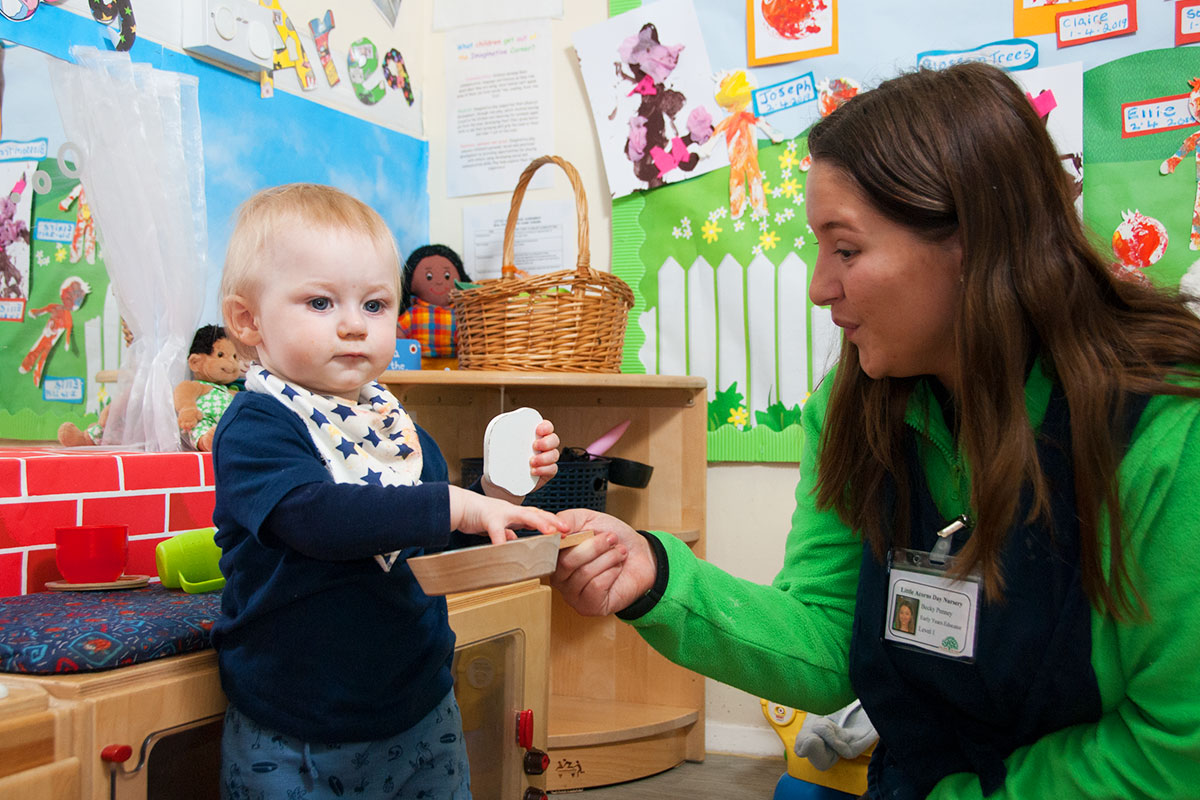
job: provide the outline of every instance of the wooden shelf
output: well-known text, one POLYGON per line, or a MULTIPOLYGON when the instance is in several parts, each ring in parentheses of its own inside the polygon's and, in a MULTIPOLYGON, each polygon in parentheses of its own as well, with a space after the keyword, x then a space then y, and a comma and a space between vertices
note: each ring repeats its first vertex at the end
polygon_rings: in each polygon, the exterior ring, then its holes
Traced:
MULTIPOLYGON (((655 469, 647 488, 607 486, 606 511, 637 529, 669 531, 685 541, 700 558, 705 553, 707 383, 697 376, 432 370, 387 372, 382 379, 410 414, 434 439, 448 462, 450 481, 459 480, 461 458, 480 456, 485 428, 493 416, 523 406, 533 407, 553 423, 563 446, 585 446, 627 419, 630 426, 607 454, 652 465, 655 469)), ((555 592, 551 598, 551 620, 547 738, 551 767, 547 774, 547 790, 562 791, 621 782, 669 769, 684 760, 704 760, 704 679, 658 655, 631 627, 613 617, 593 618, 578 616, 555 592)))
POLYGON ((696 376, 650 375, 619 373, 526 372, 511 371, 456 370, 385 371, 378 382, 389 385, 494 386, 541 387, 663 389, 705 389, 706 379, 696 376))
POLYGON ((694 708, 643 704, 551 695, 548 744, 552 749, 610 744, 659 735, 684 728, 695 723, 699 717, 699 711, 694 708))

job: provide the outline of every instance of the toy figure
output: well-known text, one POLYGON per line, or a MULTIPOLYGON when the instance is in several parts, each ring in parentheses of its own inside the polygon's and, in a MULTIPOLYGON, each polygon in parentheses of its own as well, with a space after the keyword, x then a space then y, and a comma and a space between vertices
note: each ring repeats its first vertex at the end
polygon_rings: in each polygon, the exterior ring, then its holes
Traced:
POLYGON ((60 287, 60 296, 62 303, 49 305, 29 311, 29 315, 33 317, 49 314, 41 335, 38 340, 25 356, 18 369, 19 373, 26 374, 32 370, 35 386, 40 386, 47 359, 56 342, 65 335, 64 347, 69 349, 73 319, 72 313, 78 310, 91 290, 91 286, 77 276, 67 278, 60 287))
POLYGON ((26 184, 24 172, 7 197, 0 198, 0 283, 0 297, 21 299, 25 296, 23 286, 24 276, 7 252, 10 245, 22 239, 28 246, 30 242, 30 232, 26 221, 16 218, 17 204, 26 184))
POLYGON ((747 110, 752 98, 754 85, 743 70, 722 73, 718 78, 718 89, 714 96, 719 105, 728 112, 727 116, 718 122, 713 131, 713 139, 700 150, 705 156, 711 150, 718 134, 724 131, 730 169, 730 212, 733 219, 741 218, 745 210, 747 195, 745 184, 749 184, 750 205, 757 215, 766 215, 767 209, 762 173, 758 164, 758 149, 755 128, 759 128, 776 143, 783 137, 767 123, 747 110))
POLYGON ((243 367, 232 342, 227 338, 224 328, 217 325, 206 325, 197 330, 189 351, 188 366, 196 379, 179 384, 174 390, 174 402, 180 430, 186 443, 201 451, 210 451, 217 422, 232 400, 235 392, 229 388, 232 383, 242 377, 243 367))
POLYGON ((702 145, 713 134, 711 116, 703 106, 694 107, 687 120, 688 133, 679 137, 674 118, 683 108, 687 98, 680 92, 666 87, 665 81, 676 66, 683 45, 664 46, 659 42, 657 29, 653 23, 645 23, 636 35, 626 38, 618 48, 619 55, 629 67, 631 74, 624 73, 620 61, 615 64, 617 75, 635 84, 628 94, 639 94, 641 98, 637 112, 629 119, 629 133, 626 144, 626 155, 633 164, 634 174, 651 188, 663 185, 665 174, 677 167, 690 172, 699 163, 700 155, 688 149, 691 144, 702 145), (675 135, 668 137, 665 126, 668 120, 675 135))
MULTIPOLYGON (((1160 174, 1165 175, 1172 173, 1178 165, 1189 152, 1195 151, 1195 155, 1197 167, 1197 191, 1196 200, 1194 205, 1190 238, 1190 250, 1200 250, 1200 145, 1200 131, 1187 136, 1176 153, 1164 161, 1160 167, 1160 174)), ((1189 83, 1191 90, 1188 101, 1188 107, 1192 117, 1200 123, 1200 78, 1193 78, 1189 83)))
POLYGON ((433 244, 415 249, 405 263, 402 284, 401 311, 397 325, 397 338, 417 340, 421 344, 423 358, 451 358, 456 356, 457 325, 454 310, 450 304, 450 293, 456 281, 465 282, 470 280, 466 273, 461 259, 455 251, 445 245, 433 244))
MULTIPOLYGON (((59 444, 67 447, 98 446, 102 444, 103 433, 106 426, 113 400, 102 389, 99 397, 100 409, 97 421, 82 429, 72 422, 63 422, 58 429, 56 437, 59 444)), ((131 347, 133 339, 133 334, 123 318, 121 324, 125 347, 131 347)))
POLYGON ((61 424, 57 431, 57 440, 61 445, 69 447, 94 446, 101 444, 104 430, 111 406, 111 401, 101 409, 97 421, 84 429, 79 428, 76 424, 68 421, 61 424))

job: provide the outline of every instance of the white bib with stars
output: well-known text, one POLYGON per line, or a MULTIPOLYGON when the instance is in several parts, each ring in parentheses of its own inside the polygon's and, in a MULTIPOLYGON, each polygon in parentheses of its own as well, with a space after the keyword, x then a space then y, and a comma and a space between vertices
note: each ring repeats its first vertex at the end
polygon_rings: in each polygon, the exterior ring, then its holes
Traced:
MULTIPOLYGON (((352 404, 341 398, 318 394, 280 379, 255 362, 246 374, 246 390, 272 395, 301 418, 325 464, 336 482, 388 486, 419 486, 423 460, 415 425, 394 396, 381 384, 373 381, 362 388, 357 404, 352 404)), ((374 556, 385 572, 390 570, 400 552, 393 552, 374 556)))

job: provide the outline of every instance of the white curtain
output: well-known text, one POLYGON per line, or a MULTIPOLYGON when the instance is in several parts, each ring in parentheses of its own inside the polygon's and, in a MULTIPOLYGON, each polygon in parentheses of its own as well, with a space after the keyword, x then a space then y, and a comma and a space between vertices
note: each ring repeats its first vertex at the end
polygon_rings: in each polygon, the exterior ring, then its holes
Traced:
POLYGON ((134 336, 128 360, 123 365, 102 442, 163 453, 182 449, 173 402, 173 387, 187 378, 186 356, 204 305, 207 235, 197 78, 131 62, 127 54, 75 46, 69 52, 76 63, 52 62, 52 82, 67 141, 76 146, 81 183, 93 214, 108 271, 123 314, 134 336))

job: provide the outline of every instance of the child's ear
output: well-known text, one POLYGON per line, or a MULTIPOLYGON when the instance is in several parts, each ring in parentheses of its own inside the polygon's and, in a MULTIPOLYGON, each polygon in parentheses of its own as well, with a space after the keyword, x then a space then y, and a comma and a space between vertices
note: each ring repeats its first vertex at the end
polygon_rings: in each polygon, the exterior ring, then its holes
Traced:
POLYGON ((189 370, 194 374, 203 366, 203 361, 205 357, 201 354, 197 353, 193 353, 188 356, 187 362, 189 370))
POLYGON ((222 301, 222 310, 226 329, 235 341, 249 347, 256 347, 262 340, 256 315, 251 307, 248 299, 240 295, 229 295, 222 301))

